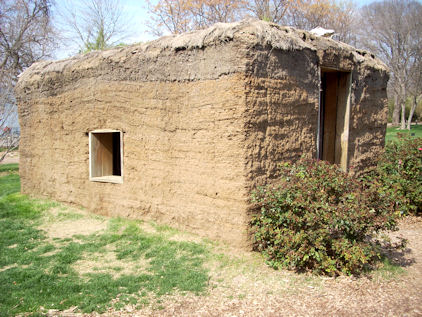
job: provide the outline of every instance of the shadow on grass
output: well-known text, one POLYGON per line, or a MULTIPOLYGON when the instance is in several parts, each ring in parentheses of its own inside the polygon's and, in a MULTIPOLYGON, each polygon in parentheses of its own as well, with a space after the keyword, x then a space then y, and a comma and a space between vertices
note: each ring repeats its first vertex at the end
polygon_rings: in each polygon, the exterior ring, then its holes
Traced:
POLYGON ((408 256, 412 253, 411 249, 406 247, 402 248, 388 247, 384 247, 382 251, 382 256, 384 260, 388 261, 388 263, 394 266, 405 268, 410 266, 416 262, 415 258, 408 256))
POLYGON ((381 258, 378 267, 372 273, 376 276, 380 276, 384 279, 389 279, 394 278, 405 273, 405 268, 410 266, 417 262, 416 261, 415 258, 410 256, 412 254, 412 250, 406 247, 407 241, 406 239, 400 239, 395 243, 386 243, 381 246, 381 258))

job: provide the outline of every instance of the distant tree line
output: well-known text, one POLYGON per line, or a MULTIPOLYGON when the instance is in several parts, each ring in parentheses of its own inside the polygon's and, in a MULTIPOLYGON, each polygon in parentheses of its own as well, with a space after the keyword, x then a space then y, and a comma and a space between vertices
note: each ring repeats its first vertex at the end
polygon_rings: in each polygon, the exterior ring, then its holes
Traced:
POLYGON ((359 13, 360 22, 358 30, 359 38, 358 46, 359 45, 372 51, 389 66, 391 73, 389 84, 389 94, 394 100, 394 105, 392 117, 393 124, 398 125, 400 121, 403 130, 406 126, 405 108, 406 100, 410 99, 412 104, 407 121, 407 128, 410 129, 410 124, 416 107, 422 96, 422 4, 416 1, 404 0, 387 0, 380 2, 375 2, 362 8, 359 13))

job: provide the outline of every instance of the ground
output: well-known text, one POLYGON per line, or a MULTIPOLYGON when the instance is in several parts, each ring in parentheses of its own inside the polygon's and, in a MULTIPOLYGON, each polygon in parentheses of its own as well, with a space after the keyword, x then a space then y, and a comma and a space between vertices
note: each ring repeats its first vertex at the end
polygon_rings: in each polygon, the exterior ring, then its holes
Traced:
MULTIPOLYGON (((18 163, 19 161, 19 152, 17 151, 15 151, 8 154, 7 155, 0 164, 5 164, 18 163)), ((0 158, 2 154, 0 151, 0 158)))
MULTIPOLYGON (((234 249, 221 245, 214 245, 217 251, 230 258, 230 264, 222 264, 217 261, 217 266, 211 267, 208 291, 202 295, 173 295, 161 297, 159 301, 138 310, 128 305, 121 311, 110 310, 100 316, 249 316, 325 316, 329 315, 344 316, 422 316, 422 222, 420 218, 406 218, 400 225, 400 230, 391 236, 410 239, 405 253, 398 253, 392 256, 401 266, 398 271, 382 270, 364 277, 348 277, 326 278, 286 271, 275 271, 267 267, 256 253, 234 249)), ((61 227, 60 236, 65 237, 68 229, 70 236, 75 234, 75 227, 82 228, 78 222, 73 227, 68 219, 66 225, 61 227)), ((101 230, 101 222, 84 220, 84 226, 91 233, 96 230, 101 230)), ((67 312, 50 311, 50 315, 71 316, 97 316, 101 314, 77 314, 71 310, 67 312)), ((176 239, 194 240, 199 238, 184 234, 176 239)), ((56 230, 51 228, 48 235, 58 234, 56 230)))
MULTIPOLYGON (((156 312, 150 310, 116 314, 123 316, 135 315, 180 316, 275 316, 283 315, 290 316, 325 316, 329 315, 344 316, 362 315, 369 316, 422 316, 422 222, 418 219, 414 221, 403 222, 397 235, 410 239, 408 253, 400 259, 405 267, 405 272, 398 277, 377 276, 356 278, 345 277, 335 278, 318 278, 310 276, 306 276, 284 271, 276 272, 263 266, 259 265, 253 269, 240 267, 238 272, 224 272, 221 275, 225 282, 218 282, 220 274, 211 277, 209 293, 205 296, 172 296, 162 301, 161 306, 165 308, 156 312)), ((247 252, 238 252, 248 263, 253 255, 247 252)))
MULTIPOLYGON (((268 267, 260 255, 256 253, 231 247, 225 244, 204 240, 198 236, 168 228, 161 228, 153 224, 142 222, 133 223, 143 232, 154 235, 163 235, 170 241, 192 243, 205 246, 211 254, 203 264, 208 271, 208 280, 206 290, 197 294, 193 292, 174 292, 170 295, 152 296, 146 305, 142 306, 130 303, 123 306, 110 308, 102 314, 94 313, 82 314, 76 306, 61 311, 47 308, 40 310, 50 316, 221 316, 363 316, 422 316, 422 219, 417 217, 408 217, 401 221, 399 231, 391 233, 392 241, 398 241, 399 237, 408 239, 408 244, 403 252, 390 253, 389 258, 392 265, 386 262, 376 271, 360 277, 352 277, 344 276, 335 278, 319 277, 309 274, 301 274, 284 270, 276 271, 268 267)), ((65 241, 84 242, 85 236, 98 237, 106 232, 115 219, 96 216, 74 207, 55 205, 45 213, 43 221, 37 228, 45 232, 48 241, 65 241)), ((126 259, 123 268, 112 272, 113 267, 122 266, 122 261, 116 258, 116 249, 105 249, 99 254, 94 253, 73 263, 72 267, 82 276, 99 273, 112 273, 115 279, 124 274, 142 274, 150 264, 143 258, 139 258, 134 262, 126 259)), ((0 274, 5 271, 18 265, 0 268, 0 274)), ((41 255, 50 257, 54 250, 41 255)), ((9 248, 17 247, 13 244, 9 248)))

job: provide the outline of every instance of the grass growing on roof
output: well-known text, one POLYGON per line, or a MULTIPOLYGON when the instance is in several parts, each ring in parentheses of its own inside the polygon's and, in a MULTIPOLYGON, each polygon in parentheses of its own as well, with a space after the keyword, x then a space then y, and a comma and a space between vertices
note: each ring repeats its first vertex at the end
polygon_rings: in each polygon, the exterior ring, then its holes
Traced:
MULTIPOLYGON (((150 295, 156 297, 176 291, 200 293, 207 287, 208 275, 203 264, 208 255, 207 248, 203 245, 191 242, 171 241, 159 234, 143 232, 137 221, 118 219, 110 219, 107 229, 88 235, 78 235, 71 238, 51 238, 46 231, 38 228, 46 219, 44 215, 55 203, 30 199, 26 196, 19 194, 19 176, 13 174, 0 177, 0 316, 8 316, 26 312, 43 313, 41 308, 65 310, 73 306, 84 312, 102 312, 113 305, 116 310, 128 304, 146 304, 150 295), (87 263, 94 267, 80 270, 81 263, 87 263)), ((81 215, 65 217, 60 213, 57 221, 79 220, 81 215)))

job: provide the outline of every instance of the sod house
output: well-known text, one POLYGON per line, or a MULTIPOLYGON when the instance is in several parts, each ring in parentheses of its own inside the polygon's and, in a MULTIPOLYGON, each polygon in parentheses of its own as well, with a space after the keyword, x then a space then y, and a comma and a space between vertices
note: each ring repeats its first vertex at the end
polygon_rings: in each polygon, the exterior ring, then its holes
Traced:
POLYGON ((16 90, 21 128, 20 171, 23 192, 83 206, 92 211, 108 215, 149 219, 237 245, 246 245, 251 190, 277 178, 277 165, 284 160, 294 160, 303 155, 339 164, 344 169, 359 170, 374 163, 375 155, 383 147, 387 116, 386 100, 387 68, 371 54, 325 37, 317 37, 307 32, 262 21, 242 21, 228 24, 217 24, 207 29, 186 34, 164 37, 148 43, 79 55, 65 60, 40 62, 33 65, 21 75, 16 90))

